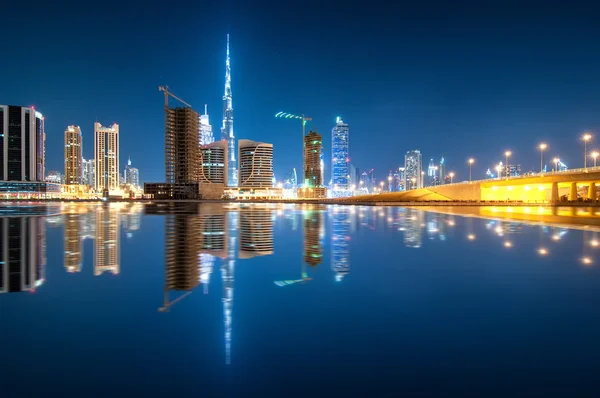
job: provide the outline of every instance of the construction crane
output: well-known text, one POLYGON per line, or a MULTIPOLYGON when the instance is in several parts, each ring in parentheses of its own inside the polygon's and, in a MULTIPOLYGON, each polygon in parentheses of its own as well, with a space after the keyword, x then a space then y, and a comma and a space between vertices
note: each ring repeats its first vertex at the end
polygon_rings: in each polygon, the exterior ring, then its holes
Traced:
POLYGON ((298 119, 302 120, 302 130, 303 139, 304 141, 306 121, 312 121, 312 118, 305 116, 304 114, 301 116, 294 115, 289 113, 279 112, 274 116, 277 118, 294 119, 298 119))
POLYGON ((173 93, 168 91, 168 86, 160 86, 158 87, 159 91, 164 91, 165 105, 165 109, 168 108, 168 96, 170 96, 179 101, 185 105, 190 108, 192 108, 192 106, 178 97, 173 94, 173 93))
MULTIPOLYGON (((277 112, 279 113, 275 114, 275 118, 290 119, 298 119, 302 121, 302 143, 304 149, 304 146, 305 128, 307 120, 308 121, 312 121, 312 118, 308 117, 303 114, 302 116, 294 115, 289 113, 281 112, 277 112)), ((302 183, 304 183, 304 168, 303 166, 302 173, 302 183)))

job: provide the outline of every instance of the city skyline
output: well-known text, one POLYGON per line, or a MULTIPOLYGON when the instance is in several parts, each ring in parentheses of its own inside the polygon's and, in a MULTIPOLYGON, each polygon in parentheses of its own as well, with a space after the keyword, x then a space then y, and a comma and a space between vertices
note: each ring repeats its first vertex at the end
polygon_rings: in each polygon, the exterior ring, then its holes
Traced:
MULTIPOLYGON (((410 20, 429 12, 416 5, 409 6, 394 24, 370 17, 381 16, 381 10, 368 9, 359 15, 358 11, 325 7, 318 20, 342 15, 350 26, 363 26, 361 38, 347 28, 333 29, 325 27, 300 33, 291 28, 307 11, 290 14, 283 9, 271 10, 277 18, 268 18, 264 12, 243 6, 235 7, 207 7, 203 20, 210 21, 206 26, 182 27, 189 45, 173 47, 173 61, 151 56, 145 64, 137 64, 171 25, 139 27, 144 38, 139 47, 131 45, 131 38, 119 43, 115 32, 94 37, 84 31, 82 40, 65 40, 64 32, 46 28, 41 36, 37 30, 50 24, 60 26, 64 17, 73 22, 73 10, 38 21, 22 37, 41 37, 44 56, 57 60, 47 71, 36 67, 31 55, 14 46, 16 62, 7 65, 9 76, 2 103, 34 105, 47 117, 47 170, 62 170, 61 132, 69 125, 89 126, 95 120, 117 121, 127 133, 122 138, 122 153, 133 155, 146 181, 158 181, 164 172, 154 159, 162 154, 161 116, 160 97, 152 94, 158 84, 170 84, 199 110, 206 103, 215 118, 222 102, 224 81, 222 67, 226 49, 226 33, 236 40, 230 55, 235 68, 232 91, 236 93, 236 136, 272 143, 278 152, 273 169, 279 181, 293 168, 300 169, 295 141, 296 126, 271 120, 271 114, 281 109, 312 115, 316 131, 327 131, 339 114, 352 126, 354 147, 351 163, 362 170, 374 168, 378 179, 403 164, 403 154, 412 148, 419 148, 425 158, 444 156, 459 180, 466 176, 464 163, 470 156, 479 160, 473 169, 473 179, 484 178, 486 170, 501 160, 504 148, 511 148, 523 170, 536 169, 536 145, 543 141, 549 144, 548 157, 558 156, 573 168, 582 161, 575 138, 584 131, 599 132, 598 100, 589 89, 600 81, 596 73, 600 60, 593 50, 596 37, 584 13, 548 7, 541 14, 537 8, 520 6, 517 18, 508 5, 491 20, 480 7, 472 7, 466 15, 441 7, 428 15, 431 26, 418 26, 410 20), (96 61, 83 38, 91 40, 98 52, 116 52, 128 68, 117 68, 96 61), (369 49, 353 66, 337 63, 338 54, 356 55, 357 48, 369 49), (391 125, 400 126, 385 138, 389 145, 381 146, 373 137, 391 125), (383 73, 375 59, 386 51, 388 66, 383 73), (248 14, 265 27, 258 29, 247 20, 248 14), (380 151, 380 155, 371 160, 369 152, 380 151), (74 63, 60 62, 61 58, 79 60, 74 63), (150 136, 149 145, 136 144, 150 136), (319 59, 318 68, 306 59, 319 59), (524 20, 535 20, 535 30, 524 20), (586 59, 586 63, 574 63, 573 59, 586 59), (195 50, 203 56, 188 57, 195 50), (128 69, 141 72, 130 77, 128 69), (279 35, 267 34, 277 28, 279 35), (446 25, 435 23, 448 20, 446 25)), ((324 135, 325 175, 331 174, 331 137, 324 135)), ((130 20, 115 15, 115 31, 124 30, 130 20)), ((141 11, 148 19, 160 12, 158 8, 148 7, 141 11)), ((101 7, 92 19, 105 18, 110 9, 101 7)), ((178 15, 185 20, 193 16, 194 7, 178 15)), ((83 156, 90 155, 90 145, 84 137, 83 156)), ((19 10, 17 5, 9 5, 8 15, 19 10)), ((590 144, 595 150, 600 144, 597 136, 590 144)), ((3 29, 13 29, 11 17, 3 29)))

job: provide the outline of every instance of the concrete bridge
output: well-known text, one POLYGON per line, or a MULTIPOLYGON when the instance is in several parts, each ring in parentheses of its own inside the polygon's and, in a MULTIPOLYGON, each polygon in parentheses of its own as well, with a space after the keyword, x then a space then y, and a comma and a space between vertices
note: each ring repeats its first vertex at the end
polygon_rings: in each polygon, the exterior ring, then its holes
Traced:
POLYGON ((386 202, 457 201, 519 201, 527 203, 548 203, 555 204, 564 201, 577 201, 581 199, 597 200, 599 191, 596 186, 600 183, 600 167, 557 172, 541 173, 516 177, 499 178, 443 185, 401 192, 384 193, 376 195, 365 195, 351 198, 355 200, 386 202))

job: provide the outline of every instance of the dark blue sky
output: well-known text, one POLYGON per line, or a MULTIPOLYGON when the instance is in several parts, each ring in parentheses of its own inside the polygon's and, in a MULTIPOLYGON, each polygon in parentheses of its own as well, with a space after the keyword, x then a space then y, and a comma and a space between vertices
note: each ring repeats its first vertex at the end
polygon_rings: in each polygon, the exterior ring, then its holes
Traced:
MULTIPOLYGON (((276 177, 283 178, 292 167, 301 168, 300 123, 274 119, 275 112, 284 111, 312 116, 317 131, 324 134, 326 181, 330 180, 330 131, 338 114, 350 125, 350 157, 359 169, 375 168, 377 177, 402 164, 406 150, 421 149, 425 165, 429 158, 444 155, 458 179, 468 178, 467 157, 477 158, 474 177, 479 177, 510 148, 524 169, 539 168, 539 155, 534 147, 542 140, 550 144, 547 159, 558 154, 571 167, 582 167, 583 147, 577 138, 586 128, 600 133, 600 29, 594 7, 574 3, 560 8, 548 3, 498 2, 407 5, 373 1, 366 3, 301 1, 277 2, 236 1, 208 2, 120 2, 31 2, 3 5, 0 35, 3 39, 0 104, 34 105, 46 116, 47 168, 63 170, 63 131, 69 123, 82 126, 85 158, 93 157, 93 121, 121 124, 121 169, 130 154, 144 181, 164 180, 162 93, 156 87, 165 84, 200 111, 206 102, 217 137, 221 126, 226 32, 231 34, 232 71, 236 137, 274 143, 276 177)), ((600 147, 600 135, 590 147, 600 147)))

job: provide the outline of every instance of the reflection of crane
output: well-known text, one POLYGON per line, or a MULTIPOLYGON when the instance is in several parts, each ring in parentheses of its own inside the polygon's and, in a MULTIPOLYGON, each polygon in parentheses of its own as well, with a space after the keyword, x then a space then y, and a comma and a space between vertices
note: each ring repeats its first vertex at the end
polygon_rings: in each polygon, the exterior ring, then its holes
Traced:
POLYGON ((175 95, 168 91, 168 86, 160 86, 158 87, 159 91, 164 91, 165 104, 165 108, 168 108, 168 96, 170 96, 179 101, 185 105, 190 108, 192 108, 192 106, 175 95))
MULTIPOLYGON (((304 147, 305 128, 307 120, 308 121, 312 121, 312 118, 305 116, 304 114, 301 116, 294 115, 289 113, 279 112, 275 115, 275 118, 292 119, 298 119, 302 121, 302 143, 304 149, 304 147)), ((304 183, 304 168, 303 166, 302 177, 302 183, 304 183)), ((303 148, 303 158, 304 156, 304 150, 303 148)))
POLYGON ((170 291, 166 290, 165 289, 164 298, 164 303, 163 307, 159 307, 158 310, 160 312, 169 312, 170 307, 187 296, 193 292, 189 291, 188 291, 181 296, 172 301, 170 301, 168 296, 170 291))

